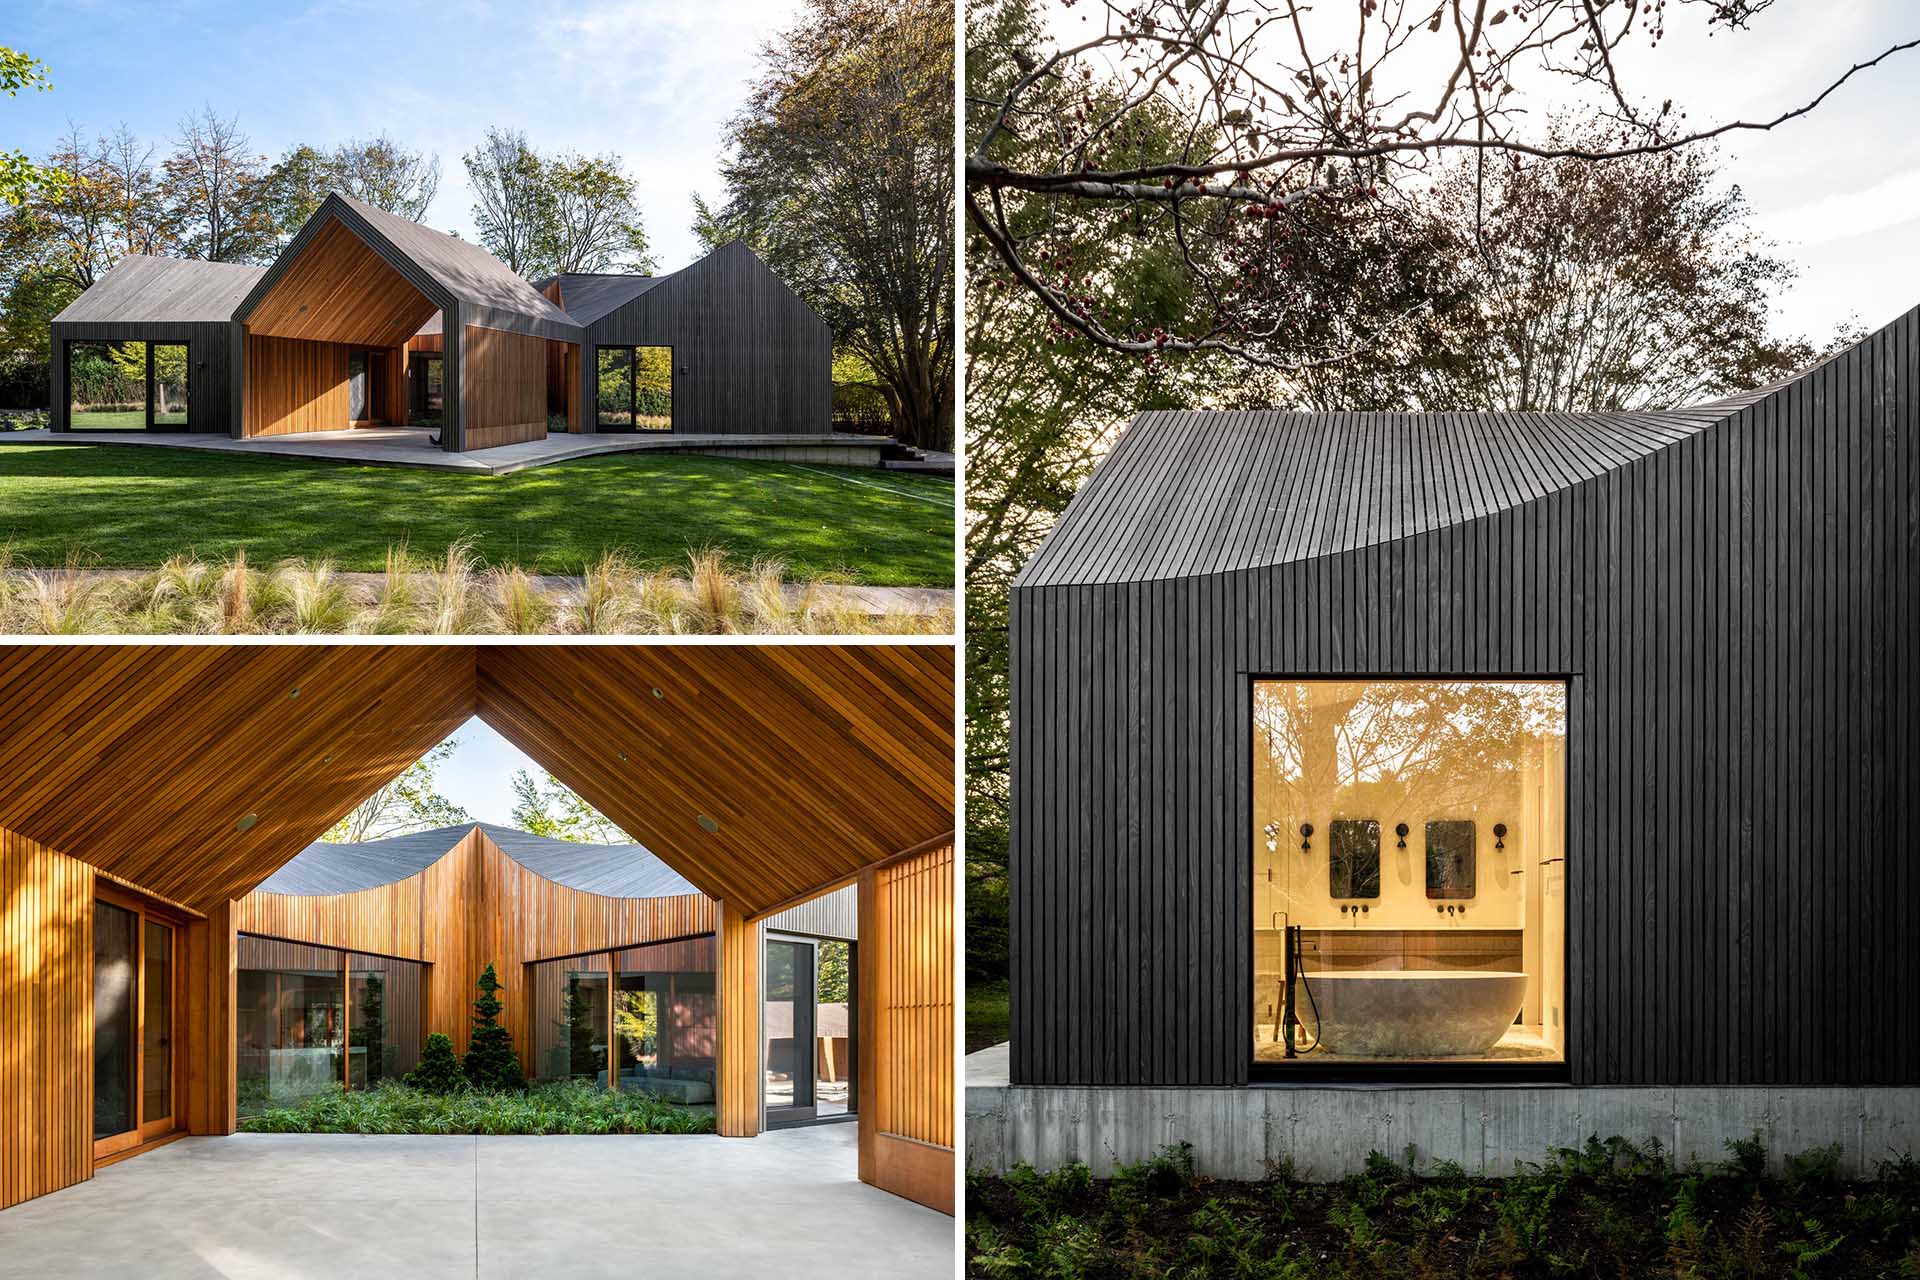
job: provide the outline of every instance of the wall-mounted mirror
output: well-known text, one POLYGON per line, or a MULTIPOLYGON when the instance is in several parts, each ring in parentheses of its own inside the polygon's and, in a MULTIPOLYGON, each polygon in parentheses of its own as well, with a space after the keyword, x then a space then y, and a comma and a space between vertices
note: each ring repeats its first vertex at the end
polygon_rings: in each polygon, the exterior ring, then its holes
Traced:
POLYGON ((1466 899, 1475 897, 1477 835, 1475 822, 1471 820, 1430 820, 1425 825, 1426 894, 1428 899, 1466 899))
POLYGON ((1329 856, 1330 894, 1336 898, 1378 898, 1380 894, 1380 823, 1375 820, 1334 819, 1330 824, 1328 844, 1329 856))

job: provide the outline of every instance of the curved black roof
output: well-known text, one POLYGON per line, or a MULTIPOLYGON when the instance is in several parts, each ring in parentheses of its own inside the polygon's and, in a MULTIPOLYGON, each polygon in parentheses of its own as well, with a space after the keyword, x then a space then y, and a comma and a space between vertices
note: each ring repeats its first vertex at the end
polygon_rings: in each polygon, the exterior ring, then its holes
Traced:
POLYGON ((1805 373, 1775 386, 1680 410, 1586 414, 1530 413, 1314 413, 1264 410, 1147 412, 1135 417, 1016 579, 1016 588, 1103 584, 1185 578, 1306 560, 1375 545, 1486 516, 1589 481, 1724 422, 1805 373))
POLYGON ((640 844, 584 844, 550 838, 488 823, 468 823, 362 843, 313 843, 257 887, 257 891, 299 896, 329 896, 376 887, 408 878, 438 861, 472 830, 480 829, 509 857, 544 878, 573 889, 614 897, 658 897, 696 894, 700 891, 640 844))

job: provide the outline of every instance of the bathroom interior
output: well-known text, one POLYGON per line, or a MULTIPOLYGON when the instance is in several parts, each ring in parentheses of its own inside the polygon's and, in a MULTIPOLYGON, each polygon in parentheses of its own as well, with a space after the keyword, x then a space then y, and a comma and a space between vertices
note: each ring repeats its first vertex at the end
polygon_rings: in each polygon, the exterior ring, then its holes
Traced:
POLYGON ((1553 681, 1261 680, 1253 686, 1254 1061, 1259 1064, 1552 1063, 1564 1060, 1565 843, 1565 683, 1553 681))

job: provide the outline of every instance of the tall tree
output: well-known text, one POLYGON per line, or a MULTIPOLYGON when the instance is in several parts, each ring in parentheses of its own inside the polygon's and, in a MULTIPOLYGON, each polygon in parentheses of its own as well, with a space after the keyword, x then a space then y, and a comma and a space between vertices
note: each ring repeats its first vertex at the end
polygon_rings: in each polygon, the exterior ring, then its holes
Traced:
POLYGON ((304 144, 289 149, 265 174, 262 195, 280 243, 290 240, 330 193, 336 192, 418 222, 424 215, 439 187, 440 169, 439 157, 404 147, 386 133, 369 140, 352 140, 327 150, 304 144))
POLYGON ((441 794, 437 788, 439 770, 456 751, 457 741, 450 739, 439 744, 359 804, 330 829, 325 838, 332 843, 355 843, 439 828, 469 821, 471 815, 441 794))
POLYGON ((530 833, 580 843, 621 844, 630 842, 629 836, 577 794, 548 773, 539 781, 523 769, 515 773, 510 784, 516 801, 511 816, 515 826, 530 833))
MULTIPOLYGON (((1455 309, 1445 322, 1452 358, 1425 364, 1419 398, 1435 408, 1570 412, 1675 407, 1776 381, 1811 362, 1819 352, 1811 343, 1774 334, 1770 304, 1791 284, 1794 269, 1750 230, 1741 189, 1720 180, 1716 152, 1706 147, 1592 163, 1564 159, 1521 166, 1452 164, 1437 186, 1436 214, 1458 229, 1472 305, 1455 309)), ((1545 136, 1558 149, 1595 150, 1606 144, 1605 133, 1561 125, 1545 136)))
POLYGON ((478 231, 479 242, 516 273, 532 275, 544 231, 551 221, 550 195, 545 185, 542 161, 529 145, 523 131, 489 128, 480 147, 462 157, 477 202, 472 211, 478 231))
POLYGON ((161 182, 154 166, 155 146, 139 138, 124 122, 111 134, 101 138, 96 145, 95 161, 100 181, 108 184, 114 207, 112 222, 118 254, 163 255, 172 247, 174 231, 161 198, 161 182))
POLYGON ((331 159, 343 194, 415 222, 423 218, 438 189, 442 170, 438 156, 406 148, 385 133, 371 139, 353 139, 332 150, 331 159))
POLYGON ((651 271, 655 265, 648 251, 633 178, 626 175, 617 155, 590 157, 567 154, 541 162, 541 181, 548 194, 547 221, 536 255, 536 274, 556 274, 568 272, 651 271))
POLYGON ((947 449, 953 440, 952 4, 947 0, 808 0, 802 20, 762 49, 760 75, 728 135, 733 152, 723 168, 726 200, 717 215, 702 204, 695 230, 710 243, 742 237, 832 325, 837 343, 871 368, 889 399, 898 433, 914 444, 947 449))
POLYGON ((278 246, 278 238, 267 199, 265 158, 252 151, 249 137, 239 128, 237 116, 222 118, 208 106, 182 120, 172 153, 164 161, 165 189, 179 236, 178 249, 191 257, 212 261, 246 263, 269 260, 278 246))
MULTIPOLYGON (((0 151, 0 203, 18 207, 35 191, 58 185, 64 179, 54 168, 34 164, 23 150, 0 151)), ((38 59, 0 44, 0 88, 10 97, 16 97, 21 89, 29 88, 44 92, 50 91, 52 86, 45 64, 38 59)))
MULTIPOLYGON (((1644 67, 1670 24, 1685 23, 1732 35, 1770 7, 1764 0, 1684 0, 1672 5, 1561 0, 1456 0, 1348 5, 1238 4, 1231 0, 1106 0, 1057 39, 1038 32, 1019 56, 1020 71, 981 103, 964 162, 968 221, 1017 286, 1034 294, 1056 322, 1109 349, 1146 358, 1215 350, 1282 373, 1342 359, 1350 347, 1345 334, 1329 335, 1334 346, 1301 348, 1296 330, 1263 306, 1264 292, 1233 286, 1236 278, 1280 279, 1299 252, 1300 208, 1353 206, 1414 196, 1443 157, 1472 157, 1478 173, 1550 160, 1596 161, 1670 152, 1735 132, 1768 130, 1811 111, 1835 86, 1919 45, 1920 39, 1898 42, 1826 83, 1803 86, 1798 107, 1756 120, 1700 125, 1674 100, 1645 105, 1623 67, 1644 67), (1014 234, 1023 211, 1061 212, 1091 208, 1132 220, 1143 235, 1175 247, 1208 303, 1179 328, 1158 330, 1112 304, 1097 271, 1063 281, 1046 267, 1051 240, 1014 234), (1604 142, 1560 143, 1542 135, 1532 100, 1549 84, 1604 124, 1604 142), (1180 120, 1181 148, 1143 164, 1132 153, 1140 123, 1157 113, 1180 120), (1095 100, 1118 85, 1125 91, 1111 107, 1095 100)), ((1377 342, 1426 317, 1418 308, 1361 339, 1377 342)))

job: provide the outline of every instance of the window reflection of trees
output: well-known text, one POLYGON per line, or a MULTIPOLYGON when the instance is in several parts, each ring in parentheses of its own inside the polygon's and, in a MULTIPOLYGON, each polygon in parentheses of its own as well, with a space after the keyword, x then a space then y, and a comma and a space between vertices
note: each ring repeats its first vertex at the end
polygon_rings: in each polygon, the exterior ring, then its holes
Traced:
MULTIPOLYGON (((1255 686, 1256 770, 1263 774, 1271 796, 1287 813, 1304 816, 1335 811, 1354 815, 1437 814, 1468 809, 1504 787, 1520 770, 1538 764, 1541 740, 1564 734, 1564 687, 1556 682, 1257 682, 1255 686)), ((1288 835, 1269 821, 1264 837, 1271 846, 1288 835)))

